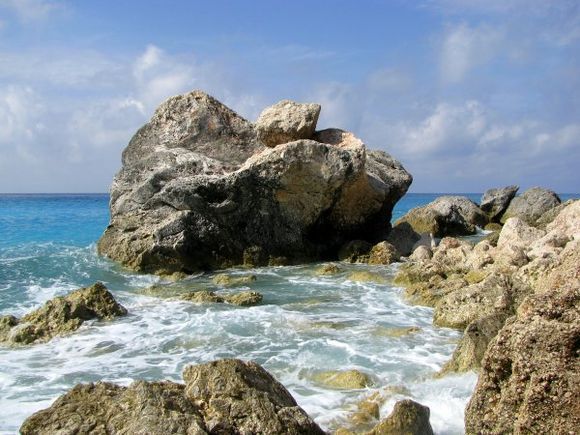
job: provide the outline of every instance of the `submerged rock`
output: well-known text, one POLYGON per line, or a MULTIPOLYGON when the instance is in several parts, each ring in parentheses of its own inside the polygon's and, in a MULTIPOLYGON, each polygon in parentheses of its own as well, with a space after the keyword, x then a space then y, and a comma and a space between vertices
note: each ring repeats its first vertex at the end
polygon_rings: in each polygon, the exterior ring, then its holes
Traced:
POLYGON ((271 147, 301 139, 310 139, 313 137, 321 108, 320 104, 302 104, 287 100, 283 100, 265 109, 260 115, 256 123, 256 128, 259 140, 266 145, 271 147))
POLYGON ((240 276, 234 275, 230 275, 224 273, 216 275, 212 278, 212 282, 217 285, 225 287, 244 286, 248 285, 256 281, 257 277, 254 275, 244 275, 240 276))
POLYGON ((371 430, 367 435, 432 435, 433 431, 429 421, 430 413, 430 409, 412 400, 407 399, 397 402, 391 414, 371 430))
POLYGON ((330 264, 326 264, 317 269, 316 268, 315 274, 318 275, 334 275, 342 272, 342 270, 338 265, 331 263, 330 264))
POLYGON ((371 379, 367 374, 363 373, 358 370, 353 369, 351 370, 334 370, 321 372, 312 376, 312 379, 316 382, 327 387, 335 389, 362 389, 372 385, 373 383, 371 379))
POLYGON ((388 282, 386 278, 379 273, 362 270, 356 271, 350 273, 345 279, 356 282, 372 282, 378 284, 385 284, 388 282))
POLYGON ((495 222, 499 221, 504 212, 506 211, 511 201, 515 196, 520 186, 513 185, 508 187, 488 189, 482 196, 480 206, 481 210, 488 214, 490 220, 495 222))
POLYGON ((160 434, 173 433, 191 434, 276 433, 301 434, 320 434, 324 433, 296 403, 288 391, 265 370, 255 363, 236 360, 221 360, 210 363, 186 367, 183 374, 185 385, 172 382, 154 382, 136 381, 127 388, 108 383, 78 385, 55 401, 52 406, 34 414, 25 421, 21 428, 21 434, 88 433, 160 434))
POLYGON ((526 222, 532 224, 546 212, 551 209, 559 205, 561 201, 557 194, 551 190, 538 187, 534 187, 526 191, 521 195, 515 198, 511 201, 509 206, 501 218, 502 224, 512 217, 517 217, 526 222))
POLYGON ((18 319, 12 316, 5 316, 0 319, 0 342, 7 342, 13 344, 28 344, 47 341, 57 336, 67 334, 76 330, 86 321, 94 319, 103 320, 109 320, 118 316, 123 316, 127 314, 127 310, 115 300, 113 296, 102 283, 98 282, 91 286, 76 290, 63 297, 57 297, 46 302, 44 306, 18 319))
POLYGON ((390 229, 391 210, 410 185, 412 178, 398 162, 384 152, 367 150, 365 144, 350 133, 335 129, 318 132, 313 136, 315 140, 303 139, 267 148, 259 141, 255 127, 209 95, 197 91, 169 99, 160 105, 149 122, 136 133, 123 153, 123 165, 111 188, 111 222, 98 244, 98 252, 132 269, 161 274, 223 268, 239 264, 266 265, 272 259, 284 258, 284 263, 336 257, 339 247, 349 240, 361 239, 373 242, 384 239, 390 229))
POLYGON ((483 228, 488 222, 488 217, 474 202, 465 197, 457 196, 443 196, 424 206, 412 209, 394 224, 398 225, 405 223, 409 224, 415 232, 420 234, 427 233, 438 237, 475 234, 477 226, 483 228))
POLYGON ((225 302, 224 297, 221 296, 212 291, 206 290, 198 290, 196 291, 188 292, 179 296, 179 299, 190 302, 199 303, 221 303, 225 302))

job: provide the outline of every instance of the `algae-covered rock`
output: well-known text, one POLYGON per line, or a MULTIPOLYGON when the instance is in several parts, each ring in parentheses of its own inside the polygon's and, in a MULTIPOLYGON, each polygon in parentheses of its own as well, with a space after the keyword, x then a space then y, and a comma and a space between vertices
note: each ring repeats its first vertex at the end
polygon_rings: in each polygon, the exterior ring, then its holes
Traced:
POLYGON ((217 275, 213 277, 212 282, 217 285, 225 287, 246 286, 256 281, 257 279, 256 275, 246 275, 240 276, 234 275, 230 275, 223 273, 217 275))
POLYGON ((368 263, 378 265, 387 265, 397 261, 400 259, 400 255, 394 246, 388 242, 384 241, 373 246, 369 253, 368 263))
POLYGON ((322 266, 317 269, 316 268, 315 274, 320 275, 334 275, 342 272, 342 269, 337 265, 333 263, 329 263, 322 266))
POLYGON ((396 403, 392 413, 385 419, 380 422, 376 427, 367 434, 369 435, 432 435, 433 431, 429 421, 430 413, 429 408, 411 400, 407 399, 396 403))
POLYGON ((16 344, 28 344, 47 341, 56 336, 67 334, 76 330, 86 321, 94 319, 103 320, 110 320, 115 317, 126 315, 128 311, 116 301, 112 295, 102 283, 98 282, 91 286, 76 290, 63 297, 57 297, 46 302, 44 306, 17 319, 12 316, 4 317, 0 323, 0 341, 16 344))
POLYGON ((498 223, 494 222, 492 222, 485 225, 484 230, 488 231, 497 232, 501 231, 502 227, 502 225, 498 223))
POLYGON ((355 369, 349 370, 335 370, 320 372, 313 375, 312 378, 315 382, 330 388, 337 389, 362 389, 372 385, 373 383, 371 379, 367 374, 355 369))
POLYGON ((258 292, 254 291, 244 291, 224 296, 225 301, 231 304, 241 306, 251 306, 259 304, 263 299, 263 295, 258 292))
POLYGON ((360 270, 362 271, 355 271, 350 273, 346 278, 346 279, 351 281, 364 283, 366 282, 370 282, 378 284, 385 284, 388 282, 386 278, 380 274, 375 272, 360 270))
POLYGON ((194 291, 183 294, 179 296, 179 299, 190 302, 199 303, 223 303, 225 298, 221 296, 212 291, 206 290, 197 290, 199 291, 194 291))

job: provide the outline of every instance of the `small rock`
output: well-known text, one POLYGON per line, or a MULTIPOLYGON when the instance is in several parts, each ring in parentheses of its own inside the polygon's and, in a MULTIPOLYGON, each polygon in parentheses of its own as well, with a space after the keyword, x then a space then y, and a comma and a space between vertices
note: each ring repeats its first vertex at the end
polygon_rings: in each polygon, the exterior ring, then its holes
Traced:
POLYGON ((413 252, 409 258, 412 261, 419 262, 423 261, 427 261, 431 259, 433 255, 431 248, 424 245, 419 245, 413 252))
POLYGON ((373 282, 379 284, 385 284, 388 282, 386 278, 378 273, 366 271, 354 271, 348 275, 346 279, 351 281, 360 282, 373 282))
POLYGON ((317 275, 332 275, 337 274, 342 272, 342 270, 338 265, 331 263, 322 266, 315 271, 316 276, 317 275))
POLYGON ((206 290, 199 290, 197 291, 190 292, 180 295, 179 298, 185 301, 197 303, 224 303, 224 298, 216 294, 215 292, 206 290))
POLYGON ((241 306, 251 306, 259 304, 263 299, 263 295, 257 292, 253 291, 244 291, 241 292, 225 296, 225 301, 231 304, 241 306))
POLYGON ((316 382, 327 387, 335 389, 362 389, 372 385, 372 382, 369 376, 357 370, 353 369, 344 371, 336 370, 321 372, 314 375, 312 379, 316 382))
POLYGON ((370 264, 376 264, 387 265, 397 261, 400 259, 400 255, 394 246, 388 242, 384 241, 377 244, 370 250, 368 262, 370 264))
POLYGON ((433 431, 429 421, 430 413, 429 408, 411 400, 406 400, 398 401, 395 405, 393 412, 385 419, 380 422, 368 435, 432 435, 433 431))
POLYGON ((230 275, 223 273, 225 274, 219 274, 213 277, 212 281, 214 284, 226 287, 243 286, 248 285, 256 281, 257 279, 255 275, 248 275, 240 276, 230 275))

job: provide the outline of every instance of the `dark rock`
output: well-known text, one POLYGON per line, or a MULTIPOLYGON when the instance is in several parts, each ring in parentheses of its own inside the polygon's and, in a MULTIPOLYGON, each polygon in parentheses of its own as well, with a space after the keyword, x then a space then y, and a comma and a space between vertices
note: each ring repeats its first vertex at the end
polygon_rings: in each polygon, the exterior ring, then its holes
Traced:
POLYGON ((338 253, 338 259, 342 261, 347 261, 352 263, 357 262, 359 258, 368 256, 369 253, 373 246, 372 244, 366 241, 362 240, 352 240, 341 247, 338 253))
POLYGON ((396 402, 393 412, 387 418, 383 420, 372 430, 367 435, 432 435, 433 431, 429 421, 430 413, 429 408, 411 400, 407 399, 396 402))
POLYGON ((499 220, 508 207, 510 202, 515 196, 520 186, 513 185, 508 187, 488 189, 482 196, 480 206, 481 210, 488 214, 490 220, 495 222, 499 220))
POLYGON ((111 191, 111 222, 98 244, 99 252, 135 270, 160 274, 221 268, 244 263, 253 264, 284 257, 286 263, 336 257, 339 247, 349 240, 360 239, 376 242, 384 239, 390 230, 390 217, 393 206, 406 191, 412 179, 400 164, 383 151, 366 151, 366 146, 350 133, 334 129, 315 133, 314 140, 301 140, 266 148, 259 142, 254 126, 214 99, 198 90, 185 95, 171 98, 161 105, 148 123, 137 132, 123 153, 123 167, 115 178, 111 191))
POLYGON ((538 187, 534 187, 526 191, 521 195, 515 198, 511 201, 509 206, 501 218, 501 222, 504 223, 511 217, 517 217, 525 221, 529 224, 534 224, 536 220, 549 210, 559 205, 561 201, 557 194, 550 190, 538 187))
POLYGON ((387 238, 387 241, 393 245, 402 256, 409 256, 414 251, 415 245, 421 238, 421 234, 417 233, 409 223, 404 221, 395 225, 392 229, 387 238))

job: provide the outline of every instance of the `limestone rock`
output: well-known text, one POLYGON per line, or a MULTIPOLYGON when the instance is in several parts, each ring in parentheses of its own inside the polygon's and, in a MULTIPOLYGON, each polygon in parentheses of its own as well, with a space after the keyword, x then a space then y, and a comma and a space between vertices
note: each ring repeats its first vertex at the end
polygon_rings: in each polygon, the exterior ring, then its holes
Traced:
POLYGON ((433 431, 429 421, 430 413, 429 408, 411 400, 407 399, 396 403, 392 413, 385 419, 380 422, 368 435, 432 435, 433 431))
POLYGON ((67 334, 76 330, 86 321, 94 319, 103 320, 109 320, 115 317, 127 314, 127 310, 118 303, 102 283, 98 282, 91 286, 76 290, 64 297, 57 297, 46 302, 44 306, 18 319, 12 316, 5 316, 0 319, 0 342, 4 341, 14 344, 28 344, 47 341, 57 336, 67 334))
POLYGON ((261 303, 263 299, 263 295, 258 292, 254 291, 245 291, 237 293, 225 296, 225 301, 231 304, 241 306, 252 306, 261 303))
POLYGON ((267 372, 256 363, 237 360, 219 360, 210 363, 187 367, 184 371, 183 376, 186 383, 185 396, 203 410, 203 418, 208 432, 221 434, 238 433, 271 434, 278 433, 301 434, 320 434, 324 433, 296 403, 288 391, 267 372))
POLYGON ((477 226, 483 228, 488 222, 488 217, 474 202, 465 197, 457 196, 443 196, 438 198, 434 201, 424 206, 415 208, 411 210, 405 215, 395 222, 396 225, 406 222, 418 233, 430 233, 437 237, 474 234, 477 226))
POLYGON ((409 223, 404 221, 396 224, 389 234, 386 240, 394 246, 401 255, 406 256, 410 255, 414 251, 416 243, 421 239, 421 235, 415 231, 409 223))
POLYGON ((551 223, 562 210, 575 202, 578 202, 578 200, 568 200, 560 204, 555 207, 550 209, 545 212, 535 221, 534 226, 540 229, 546 229, 546 226, 551 223))
POLYGON ((409 258, 412 261, 420 262, 423 261, 427 261, 431 259, 433 255, 432 251, 429 247, 422 245, 416 248, 413 252, 409 258))
POLYGON ((550 190, 538 187, 534 187, 526 191, 521 195, 516 197, 511 201, 509 206, 501 218, 501 223, 505 222, 511 217, 517 217, 531 224, 532 224, 546 212, 551 209, 559 205, 561 201, 557 194, 550 190))
POLYGON ((320 434, 324 433, 296 403, 287 390, 259 365, 238 360, 221 360, 210 363, 186 367, 184 374, 185 385, 172 382, 154 382, 136 381, 127 388, 108 383, 78 385, 55 401, 52 406, 34 414, 25 421, 21 428, 21 434, 87 434, 92 433, 139 434, 160 435, 170 433, 198 435, 205 434, 256 434, 261 433, 320 434))
POLYGON ((256 123, 256 128, 259 140, 266 145, 271 147, 301 139, 312 139, 321 109, 320 104, 302 104, 287 100, 283 100, 263 110, 256 123))
POLYGON ((137 271, 165 274, 223 268, 250 262, 255 266, 268 264, 271 259, 283 258, 287 263, 336 257, 339 248, 348 241, 358 239, 376 242, 385 238, 389 231, 392 207, 410 186, 412 178, 398 162, 382 151, 367 151, 365 144, 350 133, 335 129, 316 132, 314 140, 304 139, 282 144, 272 148, 264 147, 258 139, 255 127, 215 99, 200 91, 170 98, 159 107, 149 122, 137 132, 123 153, 123 165, 111 188, 111 222, 98 244, 98 252, 137 271))
POLYGON ((488 189, 482 196, 480 206, 481 210, 488 214, 491 221, 498 221, 507 209, 511 201, 515 196, 520 186, 513 185, 508 187, 488 189))
POLYGON ((484 358, 481 373, 474 393, 467 407, 465 419, 467 434, 494 433, 576 433, 580 424, 580 362, 578 345, 580 334, 580 286, 576 283, 553 288, 547 292, 530 296, 518 309, 517 316, 510 319, 490 345, 484 358))
POLYGON ((367 374, 363 373, 358 370, 353 369, 351 370, 343 370, 345 371, 335 370, 327 371, 318 373, 313 376, 313 380, 318 383, 327 387, 335 389, 361 389, 372 385, 373 383, 371 379, 367 374))
POLYGON ((369 253, 368 264, 378 264, 387 265, 397 261, 400 259, 400 254, 397 252, 395 247, 391 244, 387 242, 383 241, 373 246, 369 253))
POLYGON ((223 297, 216 294, 215 292, 206 290, 199 290, 190 292, 180 295, 180 299, 190 302, 199 303, 222 303, 225 301, 223 297))

